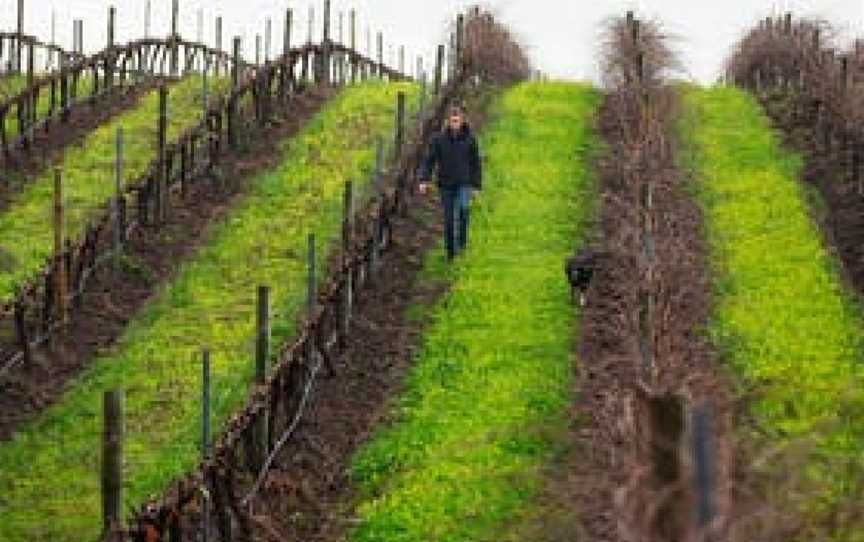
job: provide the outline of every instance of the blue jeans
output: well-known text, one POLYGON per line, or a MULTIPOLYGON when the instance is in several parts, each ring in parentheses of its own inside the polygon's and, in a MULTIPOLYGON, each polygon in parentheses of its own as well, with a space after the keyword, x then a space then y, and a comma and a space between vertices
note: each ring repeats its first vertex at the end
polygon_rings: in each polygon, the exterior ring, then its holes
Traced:
POLYGON ((441 187, 440 192, 444 215, 445 244, 448 259, 452 259, 457 254, 466 248, 468 239, 469 214, 469 208, 472 191, 472 187, 465 185, 460 185, 456 187, 441 187))

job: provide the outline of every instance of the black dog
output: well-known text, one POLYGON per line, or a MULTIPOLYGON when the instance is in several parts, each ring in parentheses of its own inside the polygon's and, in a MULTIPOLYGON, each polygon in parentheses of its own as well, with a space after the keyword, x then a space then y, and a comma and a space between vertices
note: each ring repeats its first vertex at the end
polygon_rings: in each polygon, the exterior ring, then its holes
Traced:
POLYGON ((575 301, 577 290, 579 293, 579 303, 580 307, 584 307, 586 302, 586 294, 591 282, 597 263, 597 252, 588 248, 583 248, 574 256, 566 260, 565 265, 565 273, 570 284, 571 288, 571 300, 575 301))

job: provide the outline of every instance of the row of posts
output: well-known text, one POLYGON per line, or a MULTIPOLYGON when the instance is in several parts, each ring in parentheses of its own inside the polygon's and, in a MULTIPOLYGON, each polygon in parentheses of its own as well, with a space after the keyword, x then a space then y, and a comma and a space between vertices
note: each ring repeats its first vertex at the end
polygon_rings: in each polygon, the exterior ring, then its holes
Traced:
MULTIPOLYGON (((124 437, 123 390, 112 390, 104 394, 103 458, 101 475, 103 524, 105 530, 118 530, 123 521, 123 443, 124 437)), ((342 248, 342 268, 345 273, 345 286, 343 290, 340 330, 342 337, 347 336, 353 315, 354 295, 353 273, 348 267, 354 240, 355 199, 353 184, 350 180, 345 183, 343 203, 342 248)), ((272 314, 271 287, 262 284, 257 290, 255 366, 255 384, 261 386, 265 385, 270 371, 272 314)), ((201 438, 202 457, 207 459, 211 450, 212 434, 211 422, 212 414, 211 400, 212 396, 211 353, 207 347, 202 350, 201 438)), ((317 299, 316 243, 314 232, 308 235, 307 270, 307 316, 310 322, 315 316, 317 299)), ((267 413, 257 419, 254 429, 253 461, 255 470, 260 469, 269 455, 272 436, 268 433, 270 425, 267 413)), ((405 143, 406 97, 402 91, 397 94, 397 111, 394 132, 394 151, 397 161, 405 143)), ((57 224, 55 243, 63 239, 62 223, 62 181, 58 170, 55 196, 57 224)), ((118 131, 117 152, 118 213, 121 203, 119 189, 122 183, 123 134, 118 131)), ((209 500, 205 499, 202 510, 202 540, 208 540, 210 519, 209 500)), ((383 175, 384 160, 383 143, 379 138, 375 177, 378 186, 383 175)), ((117 255, 122 241, 117 239, 117 255)), ((307 343, 313 348, 311 337, 307 343)), ((378 242, 373 247, 377 253, 378 242)))
MULTIPOLYGON (((655 358, 656 336, 655 321, 656 299, 655 278, 656 270, 655 223, 654 192, 656 184, 652 175, 640 182, 641 190, 640 200, 641 210, 642 252, 647 265, 643 290, 640 295, 640 345, 643 377, 649 384, 656 376, 656 362, 655 358)), ((715 453, 713 440, 712 413, 710 406, 703 404, 692 408, 690 415, 690 450, 693 460, 697 527, 705 537, 715 515, 714 492, 715 453)), ((656 474, 662 484, 674 485, 678 483, 680 464, 676 458, 678 445, 682 437, 683 423, 674 421, 684 419, 684 406, 680 396, 649 397, 652 426, 652 456, 656 462, 656 474), (676 464, 673 471, 660 465, 676 464)), ((645 68, 645 57, 640 41, 640 22, 630 10, 626 13, 626 30, 635 54, 634 63, 636 82, 643 93, 640 97, 643 118, 638 120, 647 127, 652 115, 650 91, 644 88, 645 68)), ((662 517, 663 510, 675 514, 672 510, 678 503, 670 503, 660 507, 656 528, 665 536, 681 536, 667 531, 674 523, 667 523, 662 517)), ((662 148, 654 152, 666 152, 662 148)))
MULTIPOLYGON (((69 267, 63 263, 70 257, 71 243, 65 236, 64 225, 63 184, 62 173, 58 168, 55 173, 54 207, 53 224, 55 233, 53 287, 53 298, 51 303, 54 308, 56 320, 63 328, 69 319, 70 284, 69 267)), ((162 85, 159 90, 159 110, 157 136, 157 174, 153 204, 153 213, 157 221, 166 221, 168 212, 168 174, 166 160, 168 117, 168 86, 162 85)), ((121 127, 116 136, 116 192, 112 211, 114 253, 113 258, 115 268, 119 267, 122 244, 125 240, 126 220, 126 202, 123 193, 123 135, 121 127)), ((232 101, 229 105, 228 128, 229 144, 235 149, 239 148, 236 103, 232 101)), ((231 74, 233 90, 239 87, 239 69, 240 39, 235 37, 233 47, 235 60, 231 74)), ((23 317, 18 321, 19 337, 25 357, 29 361, 29 344, 31 339, 25 329, 23 317)), ((438 59, 436 63, 435 94, 440 94, 443 54, 443 45, 439 50, 438 59)), ((290 49, 292 12, 289 8, 286 13, 285 51, 290 49)), ((207 117, 207 77, 203 77, 204 116, 207 117)), ((396 148, 400 149, 405 137, 401 128, 396 133, 396 148)), ((404 96, 400 96, 399 113, 404 114, 404 96)), ((111 27, 115 19, 112 7, 109 19, 111 27)), ((351 35, 352 43, 356 38, 355 29, 352 24, 351 35)), ((113 39, 113 32, 109 32, 109 45, 113 39)), ((352 9, 351 20, 355 20, 356 16, 352 9)), ((422 62, 418 60, 418 66, 422 68, 422 62)))
MULTIPOLYGON (((331 76, 329 66, 334 42, 331 36, 331 0, 324 0, 323 53, 318 60, 317 73, 320 81, 329 82, 331 76)), ((457 23, 457 31, 450 35, 450 52, 447 61, 450 68, 448 75, 452 77, 456 74, 464 45, 463 17, 460 13, 457 23)), ((84 51, 84 37, 83 19, 73 19, 73 53, 80 56, 84 51)), ((19 38, 15 44, 10 68, 17 73, 21 73, 24 47, 23 39, 19 38)), ((107 36, 107 45, 109 49, 115 45, 116 9, 112 5, 109 9, 107 36)), ((172 0, 171 14, 171 32, 169 39, 178 40, 179 0, 172 0)), ((269 62, 272 39, 272 21, 268 18, 265 23, 264 50, 264 63, 269 62)), ((173 76, 179 75, 179 58, 178 43, 170 46, 169 73, 173 76)), ((350 48, 357 52, 356 10, 349 11, 350 48)), ((399 46, 395 59, 391 58, 391 62, 401 74, 406 72, 406 52, 404 46, 399 46)), ((385 67, 383 34, 378 31, 376 60, 379 72, 385 67)), ((285 27, 285 54, 290 47, 291 17, 289 8, 285 27)), ((151 10, 149 0, 146 5, 144 19, 145 37, 149 37, 151 10)), ((220 16, 216 21, 216 49, 221 51, 221 40, 222 20, 220 16)), ((23 35, 23 0, 19 0, 18 27, 19 36, 23 35)), ((261 35, 256 35, 256 47, 255 64, 261 64, 261 35)), ((339 12, 339 41, 344 43, 344 12, 339 12)), ((339 62, 335 67, 341 79, 345 80, 345 62, 339 62)), ((441 45, 438 50, 438 63, 444 64, 445 47, 441 45)), ((199 10, 198 38, 202 38, 203 16, 199 10)), ((310 7, 310 24, 309 41, 311 44, 314 8, 310 7)), ((367 55, 371 56, 371 35, 367 29, 367 55)), ((422 69, 422 57, 418 57, 418 71, 416 75, 419 80, 422 69)), ((111 67, 106 65, 106 75, 110 83, 112 78, 111 67)), ((32 43, 29 54, 31 63, 33 59, 32 43)), ((356 79, 356 73, 351 73, 352 81, 356 79)), ((52 43, 54 29, 52 23, 52 43)), ((27 73, 32 77, 32 70, 27 73)))

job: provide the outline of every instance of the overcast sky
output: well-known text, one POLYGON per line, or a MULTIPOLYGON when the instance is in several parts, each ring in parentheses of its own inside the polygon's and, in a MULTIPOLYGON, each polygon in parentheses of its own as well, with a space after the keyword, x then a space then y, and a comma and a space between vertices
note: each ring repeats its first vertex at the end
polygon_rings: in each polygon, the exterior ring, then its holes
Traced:
MULTIPOLYGON (((730 48, 745 29, 759 17, 790 7, 797 13, 822 16, 838 27, 844 37, 860 33, 864 16, 864 1, 785 1, 728 0, 717 2, 703 2, 696 0, 615 0, 586 2, 577 0, 490 0, 483 4, 493 8, 520 36, 538 67, 556 78, 597 79, 596 53, 603 20, 632 8, 646 18, 657 18, 677 38, 674 44, 686 66, 687 75, 706 83, 715 79, 730 48)), ((454 12, 471 3, 464 0, 333 0, 334 38, 338 37, 338 13, 356 7, 359 15, 358 41, 362 51, 366 48, 366 28, 384 31, 385 43, 406 46, 409 58, 421 53, 430 58, 435 45, 443 38, 445 26, 454 12)), ((195 39, 198 29, 198 9, 204 6, 204 40, 212 44, 214 37, 214 17, 224 16, 224 44, 229 44, 228 36, 244 36, 244 53, 254 55, 254 35, 263 31, 265 18, 273 18, 273 50, 280 48, 285 8, 292 7, 295 11, 294 37, 305 42, 308 31, 309 7, 315 5, 315 37, 320 40, 322 0, 180 0, 181 34, 195 39)), ((105 44, 108 5, 115 5, 118 10, 118 42, 143 36, 146 0, 25 0, 25 31, 47 40, 51 37, 52 10, 56 15, 56 38, 61 45, 71 48, 73 17, 85 20, 85 50, 93 51, 105 44)), ((152 0, 152 35, 166 35, 170 25, 170 0, 152 0)), ((17 0, 0 0, 0 28, 12 30, 15 26, 17 0)), ((347 14, 345 20, 347 40, 347 14)))

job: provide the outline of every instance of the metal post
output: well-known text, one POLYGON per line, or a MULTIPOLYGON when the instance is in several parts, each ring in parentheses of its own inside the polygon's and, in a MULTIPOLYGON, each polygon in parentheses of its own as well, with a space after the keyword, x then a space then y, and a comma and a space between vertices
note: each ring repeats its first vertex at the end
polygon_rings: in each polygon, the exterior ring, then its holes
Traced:
MULTIPOLYGON (((206 460, 209 457, 211 444, 211 380, 210 357, 209 349, 205 348, 202 352, 202 421, 201 425, 202 431, 202 459, 206 460)), ((202 528, 202 540, 205 542, 209 541, 209 492, 203 500, 201 512, 202 528)))
MULTIPOLYGON (((270 352, 270 287, 262 284, 258 287, 257 300, 257 315, 256 360, 256 384, 260 386, 265 385, 269 369, 268 365, 270 352)), ((269 452, 269 415, 266 409, 255 421, 255 454, 256 470, 261 470, 269 452)))
POLYGON ((158 154, 157 191, 156 199, 157 211, 156 215, 159 221, 164 221, 167 215, 167 208, 168 174, 166 160, 167 128, 167 115, 168 89, 166 85, 162 84, 159 88, 159 109, 158 130, 157 134, 158 154))
MULTIPOLYGON (((215 22, 215 49, 221 53, 223 49, 222 46, 222 25, 223 21, 221 16, 217 16, 215 22)), ((222 63, 218 56, 215 60, 214 72, 216 77, 219 77, 221 72, 221 65, 222 63)))
POLYGON ((256 33, 255 42, 255 64, 260 66, 261 60, 261 35, 256 33))
POLYGON ((123 128, 118 126, 116 134, 115 178, 114 226, 114 256, 113 258, 115 271, 119 270, 121 251, 123 239, 123 210, 120 206, 125 204, 122 196, 123 174, 123 149, 124 145, 123 136, 123 128))
POLYGON ((404 45, 399 47, 398 59, 398 67, 400 74, 405 74, 405 49, 404 45))
POLYGON ((711 432, 712 422, 711 411, 709 405, 703 405, 694 409, 692 416, 692 430, 693 440, 691 445, 695 470, 694 482, 696 486, 697 500, 697 527, 703 531, 709 527, 715 513, 713 500, 714 486, 714 451, 711 432))
POLYGON ((122 477, 123 473, 124 403, 122 390, 105 391, 103 398, 103 419, 104 425, 103 434, 102 473, 101 479, 103 527, 105 533, 120 528, 123 520, 123 488, 122 477))
POLYGON ((63 261, 63 242, 65 235, 65 230, 62 171, 56 167, 54 183, 54 243, 55 287, 57 314, 58 320, 65 325, 68 316, 67 305, 67 280, 66 267, 63 261))
POLYGON ((315 12, 314 11, 314 5, 309 7, 308 23, 307 44, 311 44, 313 41, 313 36, 314 16, 315 12))
POLYGON ((397 95, 397 110, 395 136, 395 156, 397 160, 401 157, 404 140, 405 115, 406 109, 406 95, 404 91, 399 91, 397 95))

